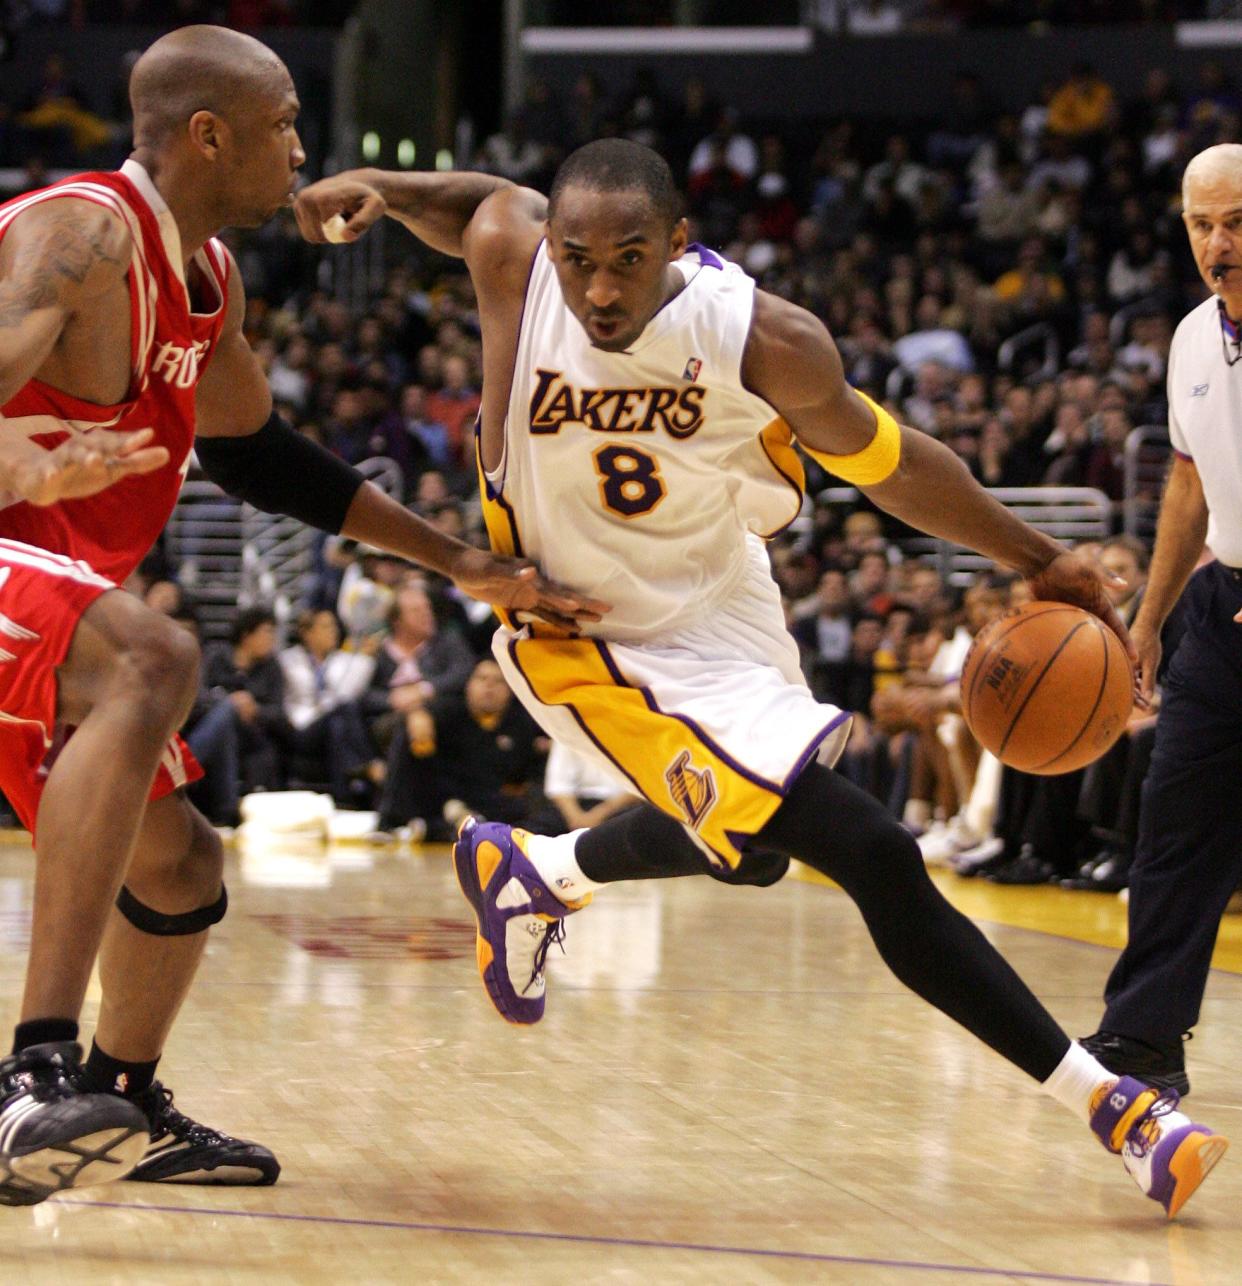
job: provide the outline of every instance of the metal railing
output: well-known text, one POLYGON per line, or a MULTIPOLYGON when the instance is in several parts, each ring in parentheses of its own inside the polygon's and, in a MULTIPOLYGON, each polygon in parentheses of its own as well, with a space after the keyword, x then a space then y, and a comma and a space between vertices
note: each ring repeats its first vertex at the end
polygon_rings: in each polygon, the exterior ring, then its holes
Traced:
POLYGON ((1125 533, 1149 542, 1154 538, 1161 494, 1172 450, 1166 425, 1148 425, 1136 428, 1128 435, 1125 443, 1123 472, 1124 480, 1123 524, 1125 533))
MULTIPOLYGON (((204 639, 226 638, 238 608, 260 604, 272 608, 283 623, 303 595, 313 568, 316 531, 293 518, 263 513, 230 497, 207 479, 186 480, 165 531, 165 552, 178 571, 178 579, 196 606, 204 639)), ((404 483, 401 467, 385 456, 362 461, 358 469, 391 497, 402 499, 404 483)))
POLYGON ((1054 329, 1046 323, 1037 323, 1018 332, 1001 343, 997 351, 998 367, 1005 372, 1011 372, 1019 356, 1033 350, 1038 350, 1040 357, 1040 366, 1029 376, 1038 379, 1053 379, 1060 370, 1060 344, 1054 329))
MULTIPOLYGON (((1016 487, 1012 488, 988 488, 989 493, 1013 513, 1039 530, 1070 543, 1108 538, 1112 529, 1113 502, 1100 490, 1082 487, 1016 487)), ((968 584, 977 572, 992 567, 991 559, 932 536, 915 535, 896 542, 906 558, 928 561, 936 566, 946 582, 958 585, 968 584)), ((818 493, 816 502, 853 507, 861 496, 854 487, 830 487, 818 493)))

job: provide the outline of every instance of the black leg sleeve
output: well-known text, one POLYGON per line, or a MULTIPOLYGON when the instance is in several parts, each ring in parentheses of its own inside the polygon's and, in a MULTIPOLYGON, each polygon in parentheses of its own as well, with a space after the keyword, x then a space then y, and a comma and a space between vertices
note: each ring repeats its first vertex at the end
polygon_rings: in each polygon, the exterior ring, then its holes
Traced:
POLYGON ((602 883, 708 874, 724 883, 766 886, 779 881, 789 868, 786 855, 756 849, 745 854, 737 869, 716 868, 692 841, 681 824, 652 805, 642 804, 609 818, 580 837, 574 854, 584 875, 602 883))
POLYGON ((905 985, 973 1033, 1001 1055, 1041 1082, 1052 1074, 1068 1049, 1069 1039, 1009 965, 966 917, 950 906, 930 880, 914 840, 879 803, 838 774, 812 762, 757 839, 762 844, 799 858, 837 882, 854 900, 885 963, 905 985))

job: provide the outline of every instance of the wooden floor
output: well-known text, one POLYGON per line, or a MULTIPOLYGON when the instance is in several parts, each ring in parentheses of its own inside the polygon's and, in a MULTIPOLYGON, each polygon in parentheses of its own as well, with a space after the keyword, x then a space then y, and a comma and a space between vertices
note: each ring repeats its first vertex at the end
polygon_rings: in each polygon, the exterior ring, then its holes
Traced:
MULTIPOLYGON (((1242 1267, 1242 924, 1231 922, 1191 1055, 1195 1113, 1239 1142, 1180 1220, 1170 1225, 1079 1124, 999 1059, 899 987, 878 962, 853 908, 837 890, 794 878, 768 891, 728 889, 705 879, 613 888, 569 924, 567 957, 552 960, 548 1018, 532 1031, 506 1027, 486 1004, 474 971, 472 930, 444 853, 262 848, 231 857, 231 913, 219 930, 162 1068, 187 1112, 272 1145, 286 1169, 275 1189, 242 1190, 115 1185, 0 1214, 0 1283, 524 1283, 1013 1282, 1240 1283, 1242 1267)), ((1116 899, 986 887, 946 878, 946 890, 969 910, 1073 1033, 1094 1029, 1104 977, 1125 924, 1116 899)), ((16 841, 0 850, 0 1021, 12 1021, 28 931, 30 851, 16 841)))

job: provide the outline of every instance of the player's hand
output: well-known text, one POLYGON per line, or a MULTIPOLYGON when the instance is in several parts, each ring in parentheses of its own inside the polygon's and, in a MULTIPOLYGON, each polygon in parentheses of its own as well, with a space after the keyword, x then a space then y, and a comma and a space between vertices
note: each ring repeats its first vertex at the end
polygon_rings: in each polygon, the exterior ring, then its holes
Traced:
POLYGON ((330 219, 339 214, 346 222, 339 238, 348 243, 354 242, 385 214, 387 205, 380 193, 362 178, 358 170, 323 179, 307 186, 297 193, 293 208, 301 232, 305 240, 314 244, 326 244, 329 239, 323 227, 330 219))
POLYGON ((1137 652, 1137 684, 1144 708, 1149 708, 1153 698, 1157 673, 1162 655, 1162 647, 1159 630, 1153 630, 1140 621, 1136 621, 1132 635, 1132 639, 1137 652))
MULTIPOLYGON (((1136 702, 1145 705, 1150 699, 1150 689, 1143 690, 1140 669, 1140 656, 1133 639, 1118 615, 1105 590, 1104 578, 1109 573, 1102 573, 1097 566, 1079 554, 1067 551, 1058 555, 1037 575, 1029 578, 1028 582, 1036 599, 1066 602, 1080 607, 1099 617, 1118 637, 1136 674, 1136 702)), ((1154 667, 1150 678, 1154 684, 1154 667)), ((1117 578, 1110 578, 1120 584, 1117 578)))
POLYGON ((42 507, 64 500, 90 497, 128 476, 149 473, 167 464, 170 456, 166 448, 147 445, 154 436, 154 429, 149 428, 131 432, 98 429, 69 439, 52 450, 33 449, 28 458, 12 464, 8 487, 31 504, 42 507))
POLYGON ((1066 602, 1081 607, 1100 618, 1120 639, 1132 664, 1137 667, 1139 657, 1132 640, 1106 593, 1103 575, 1094 564, 1078 554, 1067 551, 1060 554, 1028 581, 1035 599, 1066 602))
POLYGON ((465 592, 473 597, 510 610, 529 613, 567 632, 576 632, 581 623, 599 621, 611 606, 546 580, 529 560, 506 557, 473 548, 463 551, 452 573, 452 579, 465 592))

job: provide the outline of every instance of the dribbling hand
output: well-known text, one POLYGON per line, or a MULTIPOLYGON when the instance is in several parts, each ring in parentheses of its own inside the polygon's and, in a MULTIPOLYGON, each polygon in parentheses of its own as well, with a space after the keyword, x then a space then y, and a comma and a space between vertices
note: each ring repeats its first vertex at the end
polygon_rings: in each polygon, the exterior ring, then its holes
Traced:
MULTIPOLYGON (((1066 602, 1082 608, 1100 618, 1119 638, 1136 673, 1136 701, 1145 706, 1150 701, 1150 690, 1140 686, 1140 655, 1132 638, 1105 592, 1103 573, 1092 563, 1080 555, 1067 551, 1053 558, 1040 573, 1027 579, 1036 599, 1066 602)), ((1154 683, 1154 667, 1150 675, 1154 683)))
POLYGON ((83 498, 99 493, 128 476, 150 473, 168 464, 169 454, 165 447, 148 446, 155 432, 149 428, 130 433, 99 429, 68 440, 51 450, 37 449, 29 458, 11 465, 9 487, 26 501, 41 508, 63 500, 83 498))
POLYGON ((380 193, 368 184, 348 175, 341 175, 320 180, 302 189, 295 198, 293 209, 304 240, 314 244, 325 244, 329 242, 353 243, 384 215, 387 205, 380 193), (344 226, 334 225, 339 231, 330 238, 324 227, 338 215, 344 220, 344 226))
POLYGON ((476 598, 511 611, 528 613, 568 633, 575 633, 581 623, 599 621, 610 609, 609 605, 546 580, 530 561, 497 555, 483 550, 469 549, 462 554, 452 572, 452 579, 465 592, 476 598))

